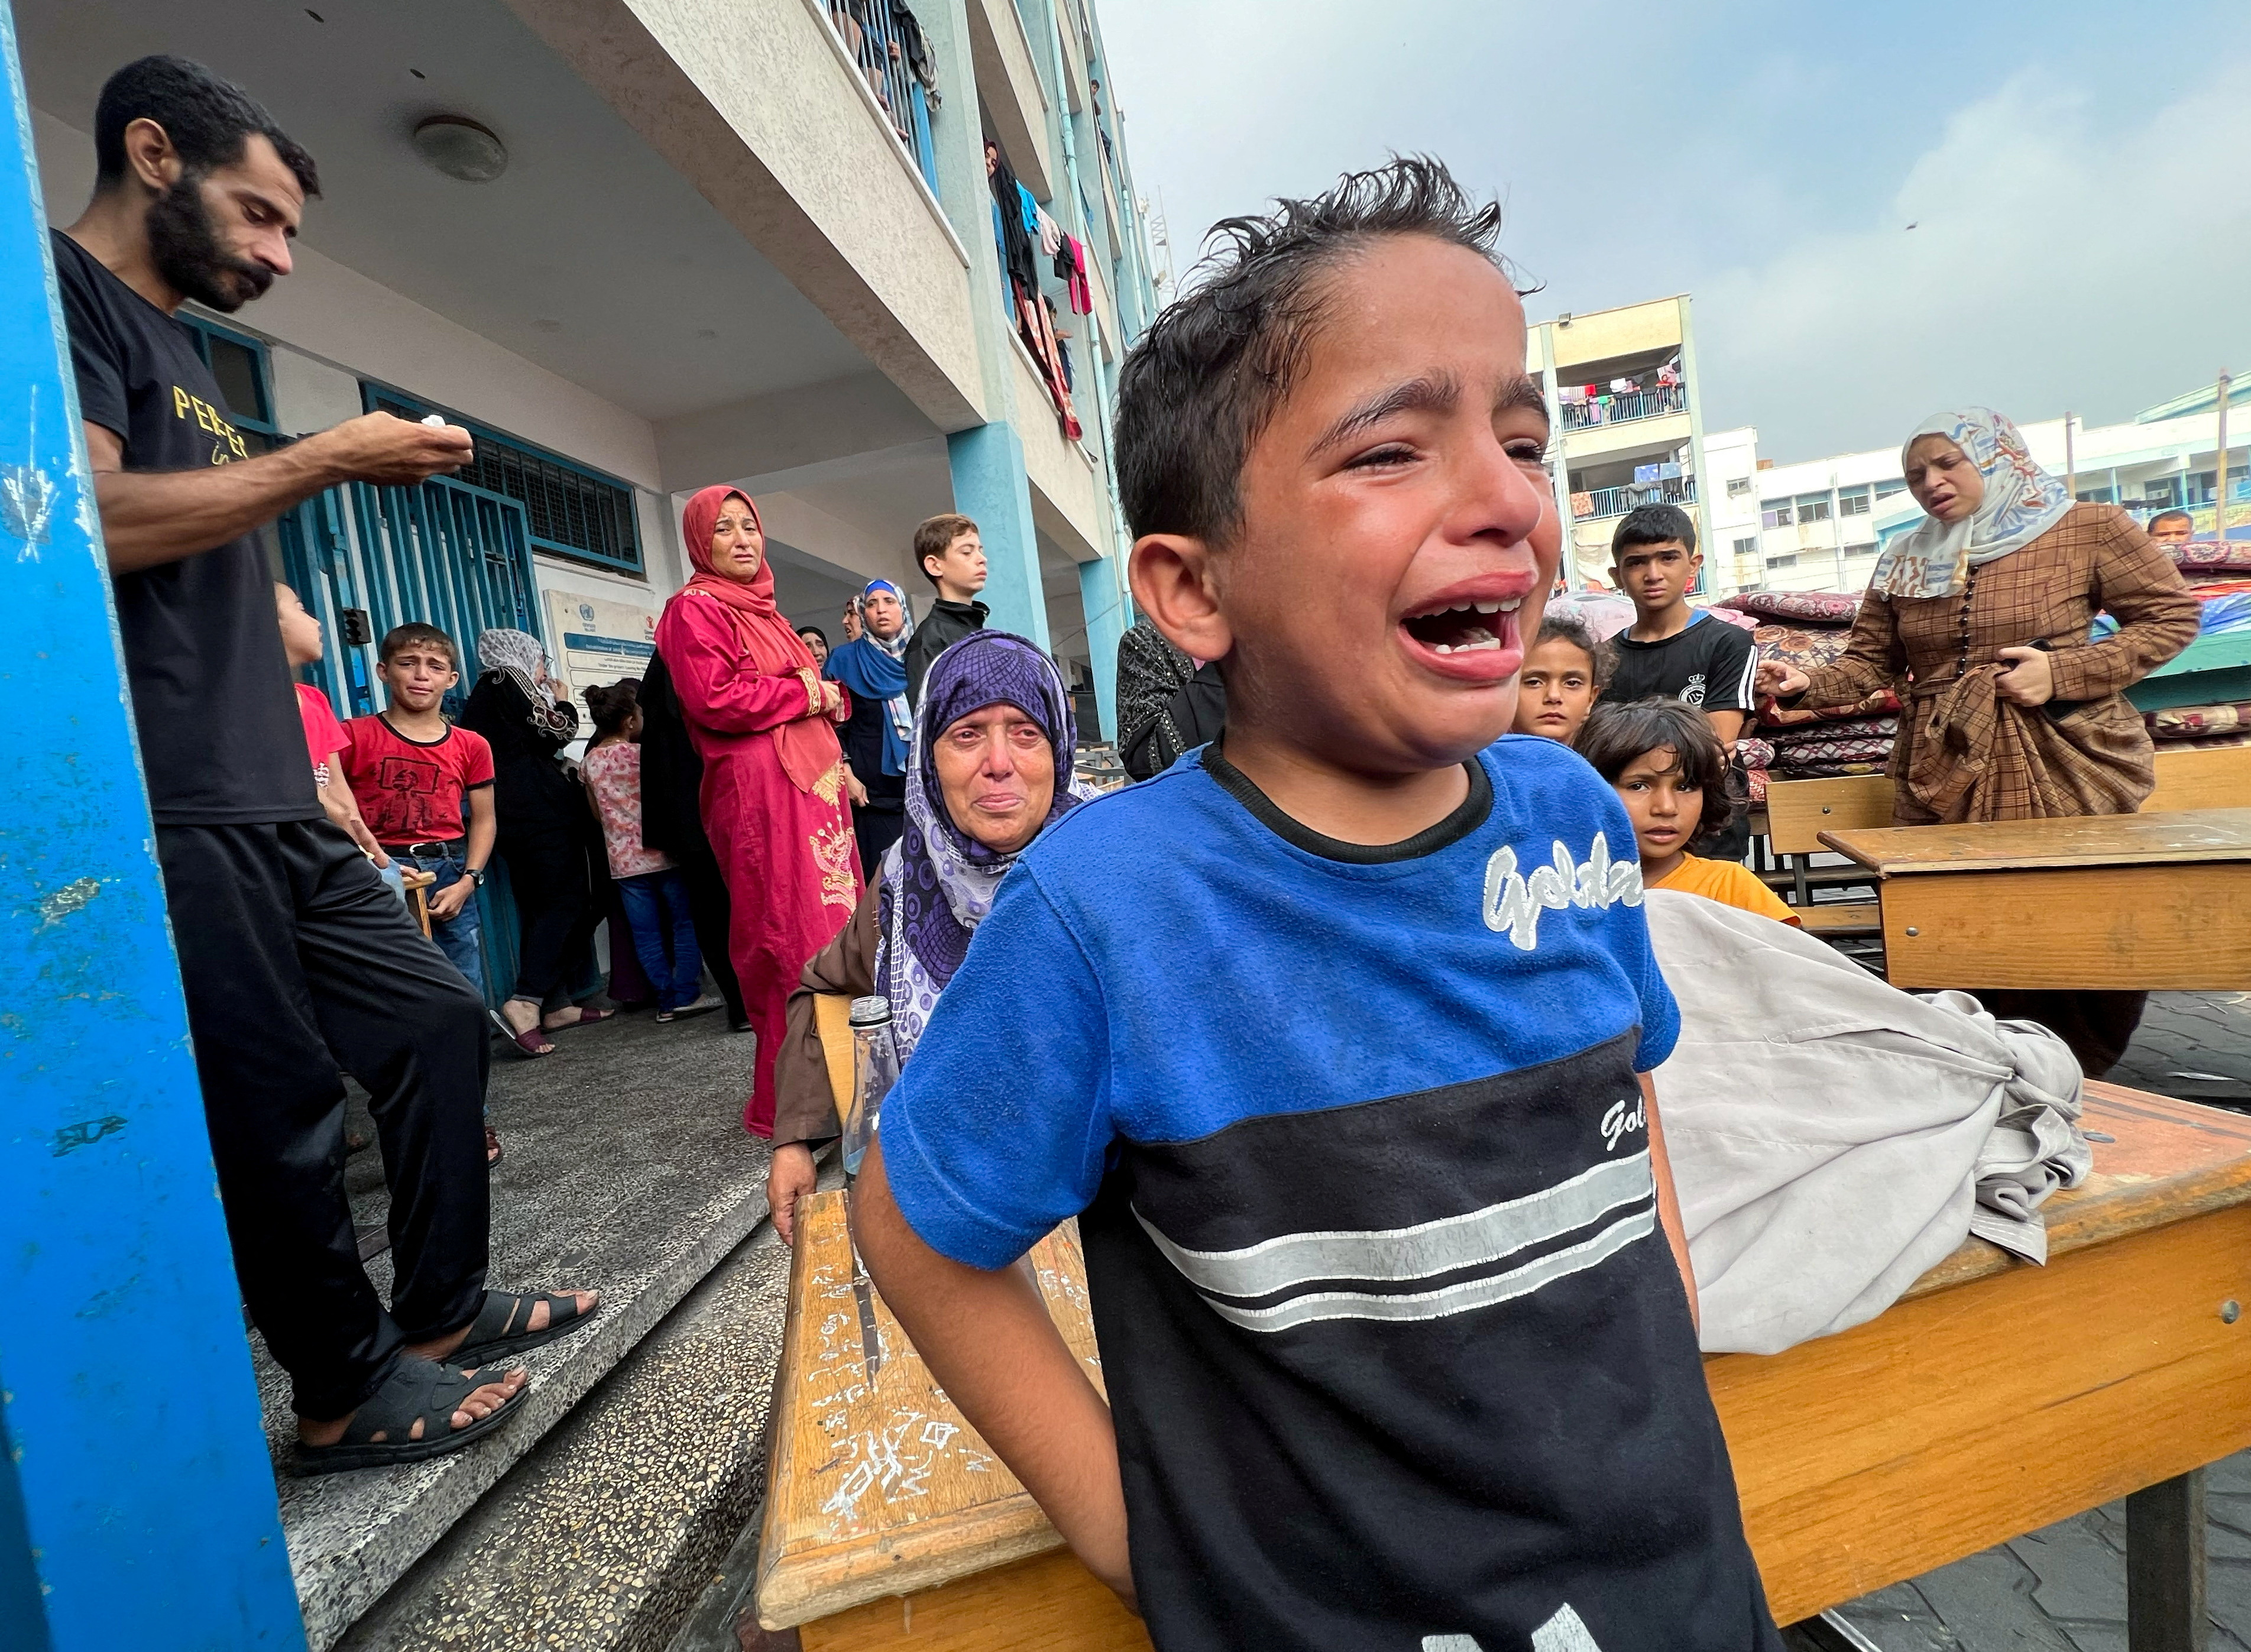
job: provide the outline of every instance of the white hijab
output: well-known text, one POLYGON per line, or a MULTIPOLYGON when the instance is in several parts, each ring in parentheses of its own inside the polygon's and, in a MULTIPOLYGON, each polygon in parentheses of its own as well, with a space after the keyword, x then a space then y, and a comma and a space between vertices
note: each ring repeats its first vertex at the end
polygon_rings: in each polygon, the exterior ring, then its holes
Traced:
POLYGON ((2010 420, 1988 408, 1970 408, 1936 414, 1918 426, 1901 446, 1902 471, 1915 441, 1931 434, 1951 440, 1977 467, 1984 479, 1984 494, 1972 515, 1951 524, 1930 516, 1897 539, 1880 557, 1870 586, 1891 597, 1922 598, 1953 596, 1962 591, 1970 569, 2005 556, 2051 530, 2074 503, 2063 485, 2031 460, 2020 433, 2010 420))

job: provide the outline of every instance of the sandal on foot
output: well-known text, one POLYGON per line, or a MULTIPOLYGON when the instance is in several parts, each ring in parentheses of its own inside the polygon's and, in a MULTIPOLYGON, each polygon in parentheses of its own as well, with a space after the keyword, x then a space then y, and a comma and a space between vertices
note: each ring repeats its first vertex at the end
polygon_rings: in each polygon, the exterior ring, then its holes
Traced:
POLYGON ((576 1019, 551 1026, 543 1025, 543 1029, 549 1033, 592 1025, 614 1018, 620 1012, 616 1009, 598 1010, 581 1007, 579 1015, 576 1019))
POLYGON ((504 1158, 504 1149, 494 1127, 488 1124, 483 1127, 487 1164, 488 1169, 495 1166, 504 1158))
POLYGON ((518 1054, 526 1058, 535 1058, 552 1054, 555 1047, 537 1022, 522 1033, 517 1032, 497 1009, 488 1008, 488 1019, 503 1038, 515 1047, 518 1054))
POLYGON ((582 1327, 599 1310, 599 1301, 583 1314, 578 1311, 575 1297, 570 1295, 513 1294, 488 1289, 483 1304, 461 1345, 448 1358, 452 1362, 488 1362, 544 1344, 582 1327), (550 1319, 546 1327, 537 1331, 526 1330, 537 1304, 544 1300, 549 1306, 550 1319))
POLYGON ((502 1373, 475 1367, 467 1368, 403 1355, 384 1383, 357 1408, 341 1441, 331 1446, 296 1445, 294 1472, 301 1476, 423 1461, 462 1448, 507 1422, 530 1391, 527 1384, 488 1414, 458 1430, 452 1424, 453 1414, 474 1390, 496 1381, 502 1373), (412 1438, 416 1422, 422 1423, 422 1438, 412 1438))

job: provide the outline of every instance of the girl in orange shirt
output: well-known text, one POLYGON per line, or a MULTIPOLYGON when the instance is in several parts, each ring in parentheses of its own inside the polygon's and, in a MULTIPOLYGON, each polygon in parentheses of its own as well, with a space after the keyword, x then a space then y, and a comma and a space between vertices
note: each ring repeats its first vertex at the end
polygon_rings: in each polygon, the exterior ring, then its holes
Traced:
POLYGON ((1735 805, 1727 789, 1728 756, 1701 711, 1677 702, 1652 699, 1596 706, 1576 741, 1576 749, 1617 791, 1635 827, 1645 888, 1690 893, 1796 925, 1801 921, 1755 874, 1739 862, 1704 859, 1690 851, 1714 841, 1731 822, 1735 805))

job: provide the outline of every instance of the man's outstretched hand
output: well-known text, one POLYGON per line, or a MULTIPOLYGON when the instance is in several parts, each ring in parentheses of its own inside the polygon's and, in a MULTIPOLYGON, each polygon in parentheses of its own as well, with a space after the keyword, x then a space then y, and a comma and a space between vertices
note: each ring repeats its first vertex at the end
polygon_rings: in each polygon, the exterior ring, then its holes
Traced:
POLYGON ((380 411, 358 416, 307 439, 301 446, 320 448, 322 459, 349 479, 385 486, 411 486, 438 475, 454 474, 474 459, 474 446, 469 432, 461 426, 410 422, 380 411))

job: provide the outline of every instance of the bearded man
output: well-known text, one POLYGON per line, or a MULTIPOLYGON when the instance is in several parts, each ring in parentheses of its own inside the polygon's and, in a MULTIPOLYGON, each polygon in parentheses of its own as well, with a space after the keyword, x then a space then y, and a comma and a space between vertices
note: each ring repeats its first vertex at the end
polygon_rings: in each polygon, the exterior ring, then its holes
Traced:
POLYGON ((85 214, 52 239, 161 865, 218 1175, 244 1301, 293 1385, 303 1472, 412 1462, 479 1438, 519 1408, 525 1373, 486 1364, 578 1326, 596 1304, 592 1293, 531 1298, 485 1289, 488 1201, 481 1112, 489 1048, 481 997, 412 924, 358 848, 319 805, 257 529, 305 499, 345 480, 405 487, 458 470, 474 456, 468 432, 371 413, 261 455, 250 451, 177 309, 188 300, 232 314, 291 271, 290 240, 319 182, 313 159, 241 90, 181 58, 146 57, 110 78, 95 108, 96 190, 85 214), (343 1183, 343 1068, 370 1090, 391 1190, 397 1285, 387 1313, 361 1268, 343 1183))

